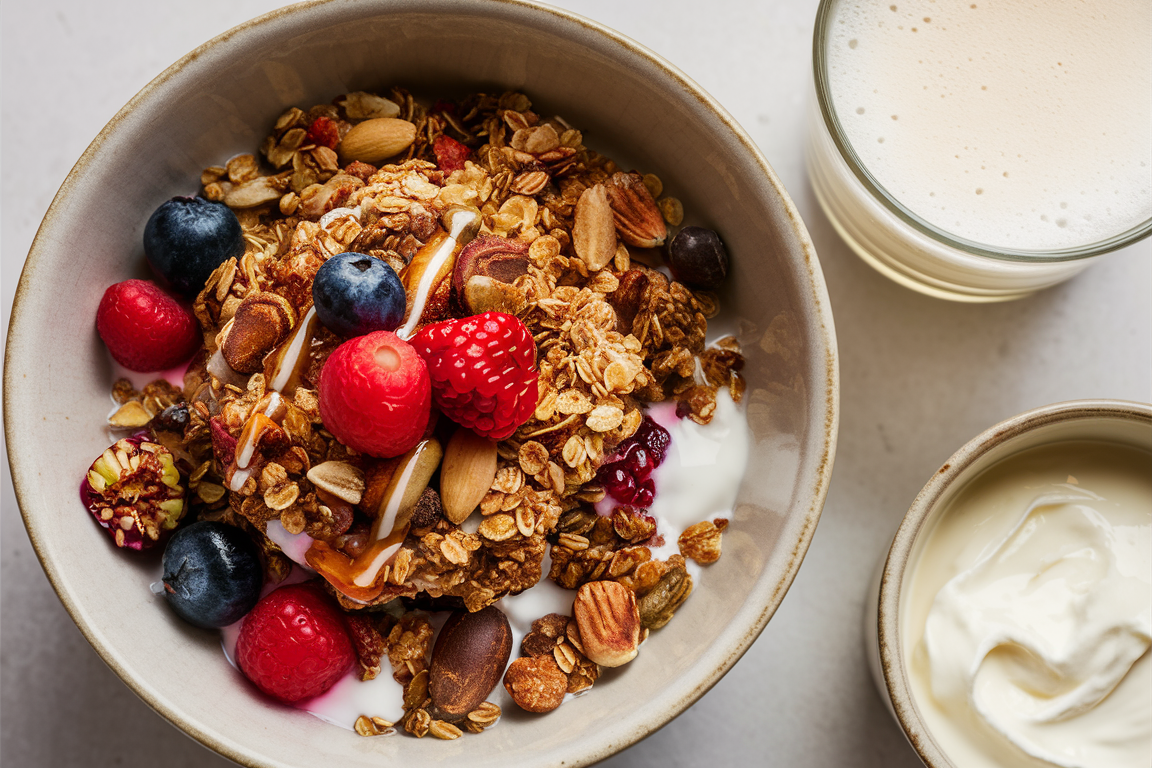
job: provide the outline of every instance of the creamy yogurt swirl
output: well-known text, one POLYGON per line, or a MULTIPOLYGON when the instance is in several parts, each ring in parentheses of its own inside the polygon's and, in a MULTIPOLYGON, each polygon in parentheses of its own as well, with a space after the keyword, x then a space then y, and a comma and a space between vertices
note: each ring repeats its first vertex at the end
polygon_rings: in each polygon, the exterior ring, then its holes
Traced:
POLYGON ((1127 494, 1102 484, 1089 491, 1070 476, 1067 483, 1023 484, 1009 491, 1005 474, 956 503, 967 507, 975 536, 966 548, 936 549, 929 543, 919 566, 938 573, 951 565, 951 574, 930 603, 912 665, 913 675, 931 697, 928 721, 941 714, 977 747, 970 753, 949 743, 945 750, 958 766, 991 764, 1075 768, 1146 768, 1152 758, 1152 530, 1152 497, 1127 494), (1011 508, 1006 524, 991 522, 1011 508))
MULTIPOLYGON (((1010 534, 981 560, 949 581, 938 595, 929 614, 923 642, 930 662, 932 694, 947 708, 971 706, 988 724, 1026 753, 1059 766, 1123 766, 1116 733, 1105 739, 1092 738, 1093 709, 1102 706, 1152 644, 1152 590, 1149 583, 1147 538, 1124 536, 1092 505, 1105 499, 1089 491, 1068 486, 1033 499, 1010 534)), ((1145 740, 1152 738, 1146 717, 1139 730, 1145 740)))

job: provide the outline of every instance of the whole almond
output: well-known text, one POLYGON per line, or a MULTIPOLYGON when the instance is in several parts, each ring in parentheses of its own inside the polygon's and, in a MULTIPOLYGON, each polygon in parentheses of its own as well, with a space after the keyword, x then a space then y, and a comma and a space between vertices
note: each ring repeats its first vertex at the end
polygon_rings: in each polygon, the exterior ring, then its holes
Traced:
POLYGON ((634 594, 631 590, 618 582, 608 581, 596 581, 587 583, 580 587, 575 600, 573 610, 586 656, 595 663, 609 667, 617 667, 629 662, 637 655, 641 631, 640 617, 634 594))
POLYGON ((573 245, 577 255, 586 265, 590 271, 598 271, 614 259, 617 245, 615 223, 605 187, 599 184, 584 190, 577 202, 572 233, 573 245))
POLYGON ((428 690, 439 715, 451 720, 462 718, 481 704, 500 681, 511 653, 512 633, 507 617, 496 606, 489 606, 475 613, 457 611, 452 613, 439 634, 432 653, 428 690))
POLYGON ((445 450, 441 473, 440 497, 446 517, 455 524, 461 523, 474 511, 491 487, 496 475, 497 461, 497 450, 495 442, 479 435, 469 429, 461 427, 451 437, 445 450))
POLYGON ((396 118, 374 118, 353 126, 343 138, 338 146, 339 155, 343 164, 355 161, 376 164, 401 152, 409 147, 415 139, 416 129, 413 123, 396 118))

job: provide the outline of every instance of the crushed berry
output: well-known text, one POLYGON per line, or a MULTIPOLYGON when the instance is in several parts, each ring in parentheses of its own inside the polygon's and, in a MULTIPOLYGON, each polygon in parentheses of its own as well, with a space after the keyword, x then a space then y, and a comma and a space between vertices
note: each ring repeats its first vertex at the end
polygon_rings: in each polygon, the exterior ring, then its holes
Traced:
POLYGON ((646 447, 639 443, 631 443, 620 456, 618 462, 623 464, 626 471, 630 473, 637 481, 648 478, 655 467, 654 463, 646 447))
POLYGON ((632 439, 645 446, 650 453, 654 466, 658 466, 663 463, 671 442, 671 437, 669 432, 650 418, 646 416, 632 439))
POLYGON ((620 444, 616 452, 598 471, 596 479, 616 501, 640 508, 648 508, 654 499, 655 487, 651 472, 664 461, 671 439, 669 432, 646 416, 635 434, 620 444))
POLYGON ((339 130, 336 124, 329 118, 321 116, 315 119, 309 127, 306 134, 305 143, 312 143, 334 149, 340 142, 339 130))
POLYGON ((646 508, 650 507, 654 499, 655 489, 654 482, 650 477, 638 482, 632 502, 635 506, 642 508, 646 508))
POLYGON ((441 170, 447 173, 464 168, 465 161, 469 158, 471 151, 467 146, 445 135, 441 135, 433 142, 433 150, 437 160, 437 164, 441 170))
POLYGON ((632 502, 636 492, 636 479, 624 469, 618 462, 601 468, 597 476, 598 480, 609 494, 618 501, 627 504, 632 502))

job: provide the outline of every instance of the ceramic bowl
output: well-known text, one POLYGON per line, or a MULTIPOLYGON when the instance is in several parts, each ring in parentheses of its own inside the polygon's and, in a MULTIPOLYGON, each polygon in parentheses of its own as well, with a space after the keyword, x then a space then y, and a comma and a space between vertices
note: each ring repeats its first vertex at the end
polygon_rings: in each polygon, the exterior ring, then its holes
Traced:
POLYGON ((255 766, 377 766, 385 764, 582 765, 604 758, 660 728, 708 690, 747 650, 781 602, 804 557, 822 509, 834 455, 838 402, 837 360, 832 320, 819 262, 795 208, 761 153, 722 107, 666 61, 609 29, 565 12, 517 1, 370 0, 296 5, 237 27, 188 54, 135 96, 95 139, 66 180, 39 230, 17 291, 5 366, 5 424, 15 488, 32 543, 63 604, 104 661, 150 706, 201 743, 240 763, 255 766), (734 262, 723 301, 747 352, 747 410, 755 442, 721 561, 710 567, 675 620, 651 637, 641 656, 619 675, 546 717, 509 716, 488 733, 448 742, 398 737, 366 739, 258 697, 221 655, 219 635, 185 626, 148 591, 159 565, 113 549, 78 502, 76 487, 86 468, 108 443, 110 360, 94 329, 95 310, 105 286, 145 273, 141 237, 148 214, 171 195, 195 193, 202 168, 255 149, 285 107, 321 103, 350 90, 383 88, 401 83, 415 92, 462 94, 478 89, 522 89, 544 114, 558 114, 582 129, 587 144, 613 155, 625 166, 655 171, 690 213, 690 220, 722 232, 734 262))
POLYGON ((950 760, 926 724, 909 678, 905 623, 910 612, 908 595, 917 562, 931 534, 951 503, 974 478, 1003 460, 1028 449, 1075 441, 1095 441, 1133 447, 1152 454, 1152 404, 1107 400, 1082 400, 1055 404, 1031 410, 988 429, 960 448, 931 478, 910 507, 879 570, 870 595, 871 604, 865 618, 865 639, 873 678, 883 698, 915 750, 928 768, 954 768, 957 764, 950 760))

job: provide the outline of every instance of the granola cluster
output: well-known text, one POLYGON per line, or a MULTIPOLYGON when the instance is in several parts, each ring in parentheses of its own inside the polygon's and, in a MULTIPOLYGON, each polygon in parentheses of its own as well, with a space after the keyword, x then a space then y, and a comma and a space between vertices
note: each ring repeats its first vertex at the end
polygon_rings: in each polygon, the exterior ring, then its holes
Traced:
MULTIPOLYGON (((674 399, 679 415, 706 425, 713 415, 720 386, 739 402, 743 392, 740 349, 731 337, 706 347, 707 320, 718 312, 717 296, 674 282, 661 271, 658 247, 683 218, 683 205, 663 193, 657 176, 623 172, 609 159, 584 146, 582 133, 559 118, 543 118, 522 93, 477 94, 459 102, 422 105, 400 88, 386 98, 358 91, 306 110, 291 108, 278 118, 257 155, 242 155, 202 173, 203 196, 229 205, 241 223, 247 251, 217 268, 193 304, 205 344, 186 376, 183 395, 169 391, 121 392, 117 426, 163 426, 159 440, 183 462, 200 519, 220 519, 246 529, 262 541, 270 580, 283 580, 292 564, 265 533, 274 521, 289 534, 305 534, 350 562, 368 550, 383 488, 398 462, 362 455, 340 443, 323 425, 317 401, 318 372, 342 339, 310 319, 312 281, 324 261, 345 251, 368 254, 392 265, 407 287, 424 274, 428 242, 446 229, 446 215, 463 207, 479 212, 479 231, 455 275, 436 277, 419 325, 492 310, 514 314, 527 326, 536 344, 539 394, 534 415, 497 446, 496 471, 470 524, 451 521, 431 481, 418 500, 401 546, 377 574, 374 596, 353 598, 336 586, 332 591, 349 614, 364 680, 379 674, 385 658, 405 690, 404 731, 448 739, 489 726, 500 710, 487 702, 456 724, 437 718, 427 693, 433 631, 421 612, 395 610, 397 598, 429 600, 474 611, 534 586, 545 575, 569 590, 596 581, 616 581, 633 593, 643 632, 663 626, 692 590, 684 556, 708 563, 718 557, 724 521, 702 522, 680 537, 682 556, 654 560, 649 546, 661 543, 653 519, 627 505, 604 517, 591 506, 606 496, 596 474, 607 458, 640 427, 647 404, 674 399), (384 166, 364 161, 375 148, 388 153, 384 166), (352 158, 343 139, 355 135, 361 151, 352 158)), ((539 619, 522 644, 521 689, 540 692, 546 676, 551 699, 591 687, 601 670, 586 656, 575 619, 554 614, 539 619)), ((363 736, 390 732, 394 724, 366 714, 355 727, 363 736)), ((442 437, 452 428, 443 422, 432 433, 442 437)))

